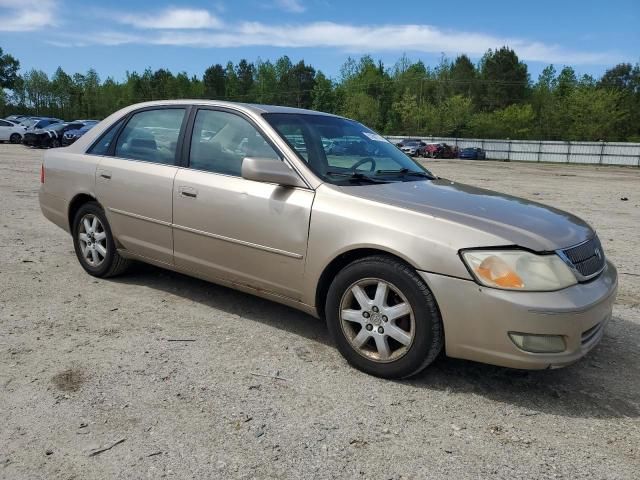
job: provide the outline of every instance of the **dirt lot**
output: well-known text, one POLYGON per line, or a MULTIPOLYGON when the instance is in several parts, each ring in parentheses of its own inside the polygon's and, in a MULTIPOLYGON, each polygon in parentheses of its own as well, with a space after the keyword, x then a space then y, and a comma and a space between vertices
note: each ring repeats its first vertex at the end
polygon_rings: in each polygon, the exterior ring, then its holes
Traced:
POLYGON ((600 346, 578 364, 556 371, 522 372, 444 358, 411 381, 393 382, 372 378, 349 368, 332 346, 323 323, 288 308, 184 276, 141 265, 122 278, 104 281, 87 276, 76 261, 68 235, 42 218, 37 199, 41 151, 0 144, 0 478, 295 478, 640 478, 640 171, 629 169, 459 161, 431 161, 428 166, 439 175, 541 201, 579 214, 598 229, 606 251, 621 272, 619 297, 612 321, 600 346), (91 457, 93 450, 125 439, 110 449, 91 457), (268 378, 277 372, 284 380, 268 378))

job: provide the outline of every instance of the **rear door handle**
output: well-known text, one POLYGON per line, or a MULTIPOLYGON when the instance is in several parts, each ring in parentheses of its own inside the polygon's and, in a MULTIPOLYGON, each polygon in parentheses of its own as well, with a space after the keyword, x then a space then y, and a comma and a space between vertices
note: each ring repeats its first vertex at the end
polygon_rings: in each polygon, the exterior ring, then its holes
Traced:
POLYGON ((99 176, 105 179, 111 179, 112 175, 111 171, 105 170, 99 170, 99 176))
POLYGON ((184 186, 180 187, 179 186, 179 191, 182 196, 192 198, 196 198, 198 194, 197 190, 193 188, 184 186))

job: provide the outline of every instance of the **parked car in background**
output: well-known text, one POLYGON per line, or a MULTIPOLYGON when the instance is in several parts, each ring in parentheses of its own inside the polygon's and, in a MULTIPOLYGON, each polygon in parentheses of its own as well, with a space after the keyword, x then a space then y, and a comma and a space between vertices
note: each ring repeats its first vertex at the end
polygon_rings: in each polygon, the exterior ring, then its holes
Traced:
POLYGON ((35 121, 27 127, 27 131, 33 131, 37 130, 42 129, 52 124, 58 123, 62 123, 63 121, 57 118, 53 118, 45 117, 46 118, 33 119, 35 121))
POLYGON ((26 129, 30 127, 36 123, 41 118, 37 117, 24 117, 17 122, 26 129))
POLYGON ((418 156, 420 149, 425 147, 426 143, 420 140, 414 140, 408 141, 403 143, 400 147, 401 151, 410 156, 418 156))
MULTIPOLYGON (((340 139, 335 139, 327 144, 323 143, 326 154, 338 156, 347 155, 359 155, 366 154, 366 144, 359 139, 355 138, 338 138, 340 139)), ((301 152, 301 149, 295 144, 296 151, 301 152)))
POLYGON ((22 143, 27 146, 43 148, 54 148, 62 146, 63 134, 69 130, 77 130, 85 126, 81 123, 54 123, 56 124, 51 124, 45 128, 25 132, 22 143))
POLYGON ((18 123, 22 120, 28 117, 24 115, 11 115, 6 117, 5 118, 5 119, 13 122, 14 123, 18 123))
POLYGON ((594 228, 578 217, 542 204, 436 177, 381 136, 357 122, 337 116, 293 108, 201 100, 175 100, 132 105, 110 116, 68 148, 47 150, 41 170, 40 206, 45 217, 71 234, 77 259, 87 274, 102 278, 121 274, 136 259, 268 298, 325 319, 337 348, 352 365, 372 375, 403 379, 424 369, 444 350, 450 356, 515 368, 548 369, 573 364, 599 343, 610 320, 618 283, 616 268, 608 261, 594 228), (328 155, 322 140, 358 139, 360 154, 328 155))
POLYGON ((458 151, 457 147, 451 146, 445 143, 434 143, 430 144, 427 144, 420 150, 419 155, 426 158, 456 158, 458 151))
POLYGON ((25 128, 18 124, 8 120, 0 120, 0 142, 20 143, 22 139, 25 132, 25 128))
POLYGON ((77 129, 70 129, 65 132, 62 138, 62 146, 68 146, 72 144, 79 138, 87 132, 96 125, 99 121, 90 121, 90 123, 85 123, 81 128, 77 129))
POLYGON ((486 152, 482 148, 476 147, 468 147, 460 150, 458 157, 461 159, 467 159, 482 160, 486 159, 486 152))
POLYGON ((422 141, 421 139, 413 138, 405 138, 396 143, 396 146, 401 149, 401 147, 408 143, 420 142, 422 141))

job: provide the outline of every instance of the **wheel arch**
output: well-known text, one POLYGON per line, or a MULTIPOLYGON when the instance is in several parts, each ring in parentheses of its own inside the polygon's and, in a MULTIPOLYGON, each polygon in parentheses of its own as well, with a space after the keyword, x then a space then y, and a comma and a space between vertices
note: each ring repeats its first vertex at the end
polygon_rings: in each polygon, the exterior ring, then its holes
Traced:
POLYGON ((96 199, 93 195, 83 192, 75 195, 69 203, 68 211, 67 215, 68 219, 69 231, 72 232, 73 226, 73 221, 76 214, 82 205, 92 201, 96 201, 96 199))
POLYGON ((411 268, 416 269, 415 265, 407 259, 395 252, 390 251, 380 247, 369 247, 363 247, 353 248, 339 253, 327 264, 320 275, 316 285, 315 304, 316 310, 319 317, 324 318, 325 303, 328 292, 333 279, 338 273, 342 269, 352 262, 369 256, 382 255, 393 258, 406 264, 411 268))

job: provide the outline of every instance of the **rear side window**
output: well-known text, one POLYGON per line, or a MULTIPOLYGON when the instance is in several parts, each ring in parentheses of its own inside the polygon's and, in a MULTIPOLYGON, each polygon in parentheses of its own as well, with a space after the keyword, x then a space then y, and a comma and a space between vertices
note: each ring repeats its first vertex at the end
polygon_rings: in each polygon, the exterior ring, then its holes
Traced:
POLYGON ((115 124, 89 149, 87 153, 97 155, 107 155, 112 142, 121 125, 123 124, 124 120, 120 120, 115 124))
POLYGON ((185 108, 172 108, 170 109, 163 109, 147 110, 136 113, 132 116, 118 137, 115 147, 115 156, 118 157, 169 165, 173 165, 175 160, 178 138, 185 114, 185 108))

